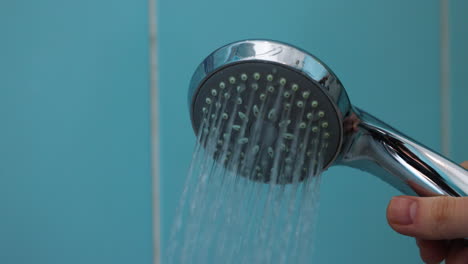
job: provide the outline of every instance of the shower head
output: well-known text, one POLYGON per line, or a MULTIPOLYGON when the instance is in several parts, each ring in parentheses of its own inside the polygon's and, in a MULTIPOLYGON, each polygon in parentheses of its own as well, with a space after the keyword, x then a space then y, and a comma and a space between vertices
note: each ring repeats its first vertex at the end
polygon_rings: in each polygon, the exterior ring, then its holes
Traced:
POLYGON ((214 136, 222 138, 219 148, 223 147, 224 135, 229 136, 226 152, 231 154, 235 149, 243 155, 249 156, 249 150, 257 151, 255 166, 258 171, 240 170, 239 174, 256 180, 268 182, 274 179, 277 183, 289 183, 294 181, 296 176, 298 181, 305 179, 310 173, 310 162, 316 159, 315 152, 320 151, 322 161, 320 166, 326 168, 334 161, 339 153, 343 138, 342 124, 344 115, 349 109, 348 98, 338 78, 322 63, 316 58, 294 47, 277 42, 256 40, 238 42, 222 47, 209 56, 198 68, 192 78, 189 94, 189 101, 193 128, 197 133, 205 120, 219 119, 219 115, 224 115, 225 120, 215 127, 221 132, 214 136), (300 167, 297 163, 288 170, 283 162, 302 159, 301 171, 296 173, 292 167, 300 167), (274 177, 273 172, 278 172, 278 177, 274 177), (273 156, 277 156, 276 164, 273 156), (272 170, 265 168, 278 168, 272 170))
POLYGON ((351 105, 345 89, 335 74, 320 60, 300 49, 284 43, 266 40, 247 40, 229 44, 215 51, 204 60, 195 71, 190 84, 189 93, 190 114, 194 131, 212 139, 200 142, 211 155, 228 169, 256 181, 286 183, 301 181, 333 165, 347 165, 373 173, 407 194, 417 193, 421 195, 444 194, 463 197, 468 191, 468 176, 465 170, 392 128, 376 118, 351 105))

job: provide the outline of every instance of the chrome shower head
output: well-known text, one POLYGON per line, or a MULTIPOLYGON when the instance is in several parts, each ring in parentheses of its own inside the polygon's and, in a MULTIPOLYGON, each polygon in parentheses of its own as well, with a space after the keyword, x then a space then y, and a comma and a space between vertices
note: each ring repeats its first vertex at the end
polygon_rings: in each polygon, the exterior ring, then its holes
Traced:
POLYGON ((296 48, 277 42, 256 40, 238 42, 223 47, 212 54, 198 67, 192 79, 189 95, 190 110, 194 130, 198 132, 204 121, 216 123, 219 118, 219 123, 214 126, 220 133, 212 136, 220 139, 219 150, 225 141, 229 141, 225 151, 219 151, 215 154, 239 152, 250 159, 258 159, 245 169, 239 169, 238 164, 233 164, 239 174, 255 180, 267 182, 273 180, 279 183, 293 182, 296 176, 298 181, 305 179, 310 173, 310 164, 312 160, 318 158, 311 154, 321 150, 314 149, 323 148, 320 153, 323 167, 327 167, 337 158, 343 139, 342 120, 343 113, 350 104, 340 82, 331 71, 314 57, 296 48), (288 172, 286 163, 301 160, 301 172, 295 172, 292 165, 288 172), (248 171, 251 166, 257 167, 257 171, 248 171), (280 175, 275 178, 275 171, 280 175))
POLYGON ((225 167, 251 179, 264 182, 287 183, 303 180, 316 172, 335 164, 343 164, 373 173, 408 194, 417 193, 421 195, 446 194, 457 196, 466 195, 468 191, 468 176, 465 170, 392 128, 374 117, 351 105, 345 90, 336 75, 321 61, 304 51, 287 44, 268 40, 246 40, 227 45, 215 51, 204 60, 195 71, 190 84, 189 95, 190 114, 195 132, 209 134, 215 144, 209 147, 206 142, 201 142, 225 167), (229 159, 232 153, 237 153, 238 157, 229 159))

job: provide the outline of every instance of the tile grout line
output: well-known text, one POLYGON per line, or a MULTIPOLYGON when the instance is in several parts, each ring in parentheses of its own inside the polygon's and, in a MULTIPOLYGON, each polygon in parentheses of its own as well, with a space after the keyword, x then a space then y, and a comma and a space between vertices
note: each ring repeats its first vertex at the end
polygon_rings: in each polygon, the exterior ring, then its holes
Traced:
POLYGON ((451 152, 451 111, 450 98, 451 94, 450 87, 450 50, 449 17, 449 0, 441 0, 440 5, 440 92, 441 114, 441 125, 440 129, 441 133, 441 145, 442 153, 447 156, 450 156, 451 152))
POLYGON ((157 28, 157 17, 156 19, 157 9, 156 0, 148 0, 148 11, 149 33, 149 52, 150 74, 151 127, 151 159, 152 181, 152 202, 153 206, 152 210, 153 226, 153 264, 160 264, 161 259, 160 240, 160 199, 159 190, 160 170, 159 135, 159 100, 158 79, 157 28))

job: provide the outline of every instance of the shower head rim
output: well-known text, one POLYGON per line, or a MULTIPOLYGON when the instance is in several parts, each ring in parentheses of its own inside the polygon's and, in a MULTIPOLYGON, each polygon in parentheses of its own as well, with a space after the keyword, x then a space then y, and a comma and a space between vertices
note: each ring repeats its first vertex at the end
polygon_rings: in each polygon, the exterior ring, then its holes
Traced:
MULTIPOLYGON (((217 49, 202 61, 195 71, 190 82, 188 97, 190 116, 193 129, 196 130, 194 119, 194 107, 200 87, 214 74, 222 69, 236 64, 248 62, 260 62, 278 64, 282 66, 287 67, 301 74, 317 85, 332 104, 338 117, 340 123, 343 123, 343 119, 352 107, 349 101, 349 99, 343 86, 332 70, 316 57, 303 50, 292 45, 272 40, 258 39, 251 39, 233 42, 217 49), (327 83, 321 83, 322 79, 331 80, 327 83)), ((332 159, 323 167, 325 169, 332 165, 339 155, 341 151, 343 139, 343 129, 339 130, 339 141, 338 148, 332 159)))

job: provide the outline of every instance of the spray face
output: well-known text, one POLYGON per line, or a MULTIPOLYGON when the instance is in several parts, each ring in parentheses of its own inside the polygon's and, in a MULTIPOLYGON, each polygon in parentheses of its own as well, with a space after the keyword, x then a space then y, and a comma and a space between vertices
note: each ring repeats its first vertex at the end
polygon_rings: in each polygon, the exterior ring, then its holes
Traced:
MULTIPOLYGON (((208 146, 206 141, 204 147, 211 150, 212 155, 226 167, 238 174, 257 181, 283 183, 301 181, 331 164, 339 151, 342 137, 341 115, 333 100, 323 88, 330 75, 328 71, 319 81, 311 78, 297 67, 289 66, 276 57, 273 53, 269 56, 250 56, 246 59, 243 45, 252 46, 252 41, 229 45, 212 54, 201 66, 204 75, 202 79, 196 74, 192 80, 193 86, 190 98, 193 127, 195 131, 206 134, 217 146, 208 146), (242 60, 220 62, 220 66, 206 69, 207 61, 212 61, 227 49, 236 52, 235 57, 242 60), (232 45, 238 47, 232 50, 232 45)), ((295 52, 295 62, 302 61, 304 57, 295 52)), ((258 41, 257 45, 271 45, 271 42, 258 41)), ((269 47, 274 51, 276 47, 269 47)), ((274 43, 280 46, 284 44, 274 43)))

